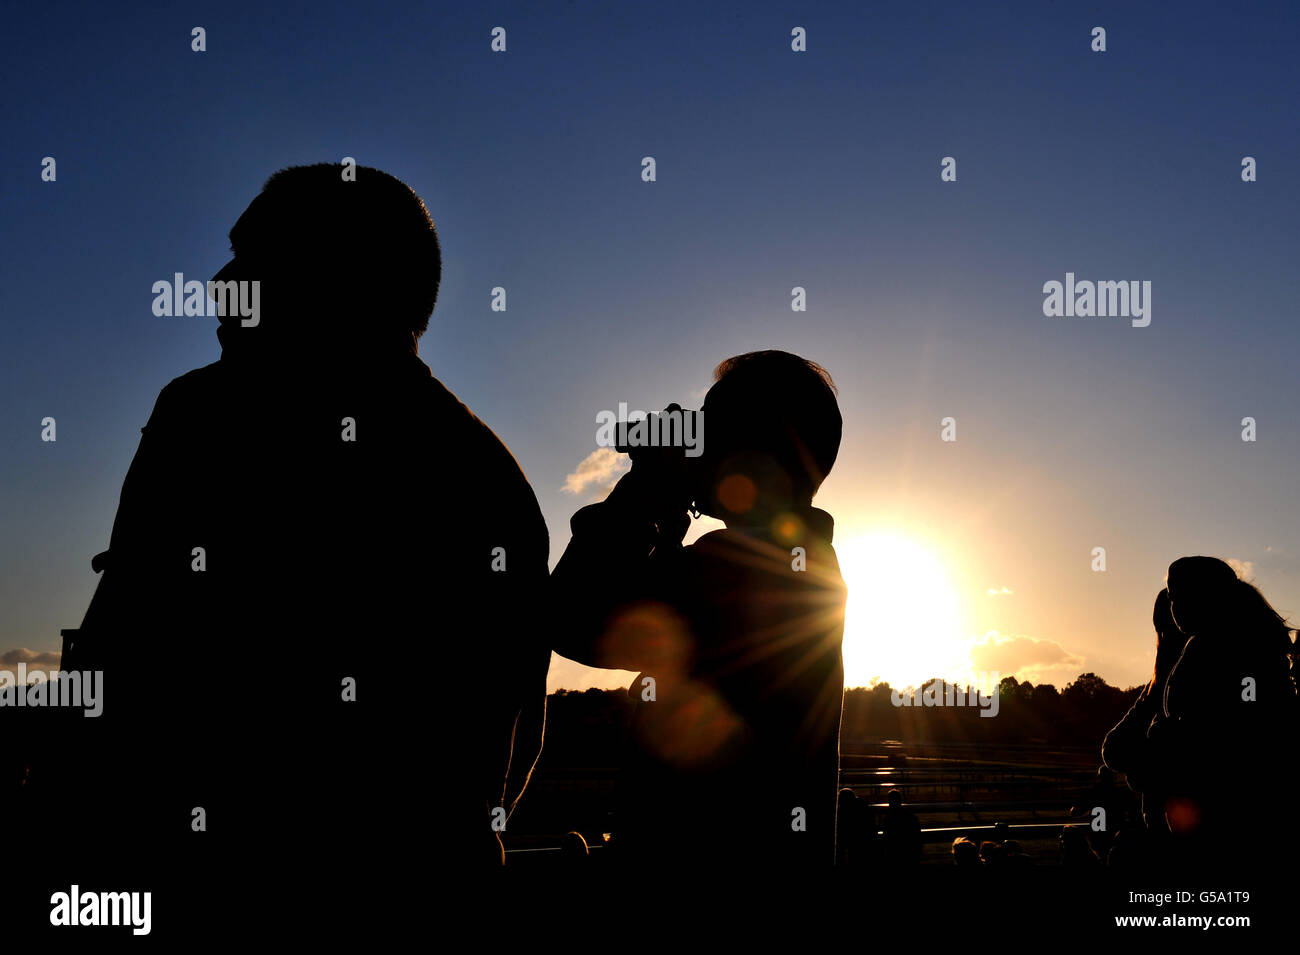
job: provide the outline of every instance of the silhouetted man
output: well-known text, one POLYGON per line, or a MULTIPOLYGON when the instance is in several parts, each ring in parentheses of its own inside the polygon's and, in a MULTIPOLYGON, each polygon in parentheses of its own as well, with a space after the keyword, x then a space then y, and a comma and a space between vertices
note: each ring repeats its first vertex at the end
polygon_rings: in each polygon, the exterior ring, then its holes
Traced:
POLYGON ((580 662, 641 672, 629 690, 637 701, 618 820, 619 851, 633 864, 830 867, 835 861, 838 742, 843 696, 842 635, 846 591, 832 544, 833 519, 810 503, 837 456, 843 426, 830 376, 819 365, 787 352, 762 351, 733 357, 719 365, 703 406, 703 445, 698 458, 687 457, 682 447, 633 454, 633 466, 603 502, 582 509, 571 518, 572 538, 550 581, 557 608, 557 651, 580 662), (682 548, 691 504, 727 525, 682 548))
POLYGON ((497 436, 431 374, 416 352, 436 301, 441 271, 440 244, 424 203, 407 185, 379 170, 359 166, 351 182, 337 166, 321 164, 276 172, 229 232, 234 257, 213 281, 260 282, 255 319, 233 310, 220 319, 221 360, 172 380, 158 399, 124 483, 109 550, 94 561, 103 576, 64 665, 105 668, 106 716, 77 729, 101 760, 69 771, 82 811, 62 824, 152 845, 190 838, 200 806, 210 840, 257 848, 257 859, 318 850, 345 865, 379 844, 435 853, 442 866, 503 859, 491 809, 514 804, 539 753, 549 649, 532 622, 547 569, 547 531, 535 497, 517 463, 497 436))
POLYGON ((919 864, 921 855, 921 826, 915 814, 903 806, 903 793, 899 790, 891 788, 887 797, 888 805, 882 823, 884 850, 884 862, 887 868, 919 864))

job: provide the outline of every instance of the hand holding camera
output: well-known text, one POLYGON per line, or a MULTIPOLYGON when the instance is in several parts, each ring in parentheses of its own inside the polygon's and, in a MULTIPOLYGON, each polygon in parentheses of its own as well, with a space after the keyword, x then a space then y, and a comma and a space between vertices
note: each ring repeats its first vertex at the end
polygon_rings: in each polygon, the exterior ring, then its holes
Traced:
POLYGON ((661 546, 669 543, 678 547, 690 523, 690 513, 694 505, 696 464, 703 450, 703 412, 685 410, 673 402, 663 412, 649 414, 633 421, 620 422, 616 450, 629 455, 633 463, 631 471, 621 479, 609 498, 611 502, 635 508, 655 523, 661 546))

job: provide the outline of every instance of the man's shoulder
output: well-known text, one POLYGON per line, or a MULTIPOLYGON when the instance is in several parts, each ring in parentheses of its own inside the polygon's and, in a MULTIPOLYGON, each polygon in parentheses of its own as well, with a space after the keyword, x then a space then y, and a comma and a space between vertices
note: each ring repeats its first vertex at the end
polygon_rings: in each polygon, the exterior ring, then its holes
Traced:
POLYGON ((504 444, 490 427, 461 400, 458 396, 430 371, 427 375, 420 375, 416 387, 423 403, 423 410, 452 419, 455 423, 478 433, 486 439, 489 435, 494 442, 504 444))
POLYGON ((227 369, 219 360, 192 370, 176 377, 161 389, 159 399, 166 397, 173 400, 178 400, 206 393, 219 384, 224 384, 228 377, 227 369))
POLYGON ((778 541, 769 536, 757 535, 741 530, 725 528, 708 532, 682 550, 678 569, 682 578, 705 590, 719 586, 764 590, 775 585, 818 594, 818 598, 841 602, 846 599, 847 588, 831 543, 821 539, 778 541))
POLYGON ((424 401, 422 411, 430 416, 441 440, 454 442, 464 456, 467 466, 473 473, 467 475, 467 481, 492 494, 508 494, 514 499, 516 508, 527 511, 530 520, 544 528, 545 523, 534 491, 517 459, 496 432, 451 391, 446 385, 430 372, 426 381, 422 376, 418 386, 424 401))
POLYGON ((788 540, 778 540, 776 535, 723 527, 706 533, 683 549, 696 559, 729 560, 737 559, 738 554, 758 554, 772 556, 784 555, 786 564, 796 556, 795 549, 799 548, 805 558, 817 558, 823 561, 833 560, 838 576, 838 560, 834 547, 828 539, 814 534, 790 536, 788 540))
POLYGON ((219 361, 182 374, 171 380, 159 391, 147 427, 141 430, 157 430, 169 422, 191 423, 202 410, 218 407, 227 387, 229 375, 219 361))
POLYGON ((444 383, 430 373, 427 380, 422 378, 418 385, 422 403, 420 410, 434 419, 440 428, 458 432, 461 440, 468 441, 481 453, 485 450, 508 460, 512 467, 521 471, 514 456, 496 432, 451 391, 444 383))

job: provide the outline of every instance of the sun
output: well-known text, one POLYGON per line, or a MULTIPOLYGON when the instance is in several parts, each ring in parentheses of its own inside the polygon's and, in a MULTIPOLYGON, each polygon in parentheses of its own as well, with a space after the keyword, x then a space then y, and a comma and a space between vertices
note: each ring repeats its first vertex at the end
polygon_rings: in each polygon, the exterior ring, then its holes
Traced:
POLYGON ((886 530, 856 536, 835 545, 848 592, 843 649, 846 687, 867 685, 881 679, 900 689, 934 676, 960 679, 970 672, 969 639, 964 630, 960 602, 946 565, 932 551, 906 535, 886 530))

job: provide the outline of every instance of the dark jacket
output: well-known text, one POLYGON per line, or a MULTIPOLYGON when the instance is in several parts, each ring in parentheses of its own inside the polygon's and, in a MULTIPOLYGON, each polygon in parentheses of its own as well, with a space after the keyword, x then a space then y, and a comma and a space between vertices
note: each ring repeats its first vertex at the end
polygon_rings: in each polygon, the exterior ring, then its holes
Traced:
POLYGON ((1259 805, 1288 791, 1294 769, 1295 693, 1284 654, 1268 652, 1247 639, 1210 638, 1199 634, 1189 639, 1165 686, 1163 709, 1147 734, 1162 776, 1162 786, 1173 797, 1194 808, 1195 835, 1216 843, 1216 848, 1263 849, 1264 840, 1271 844, 1282 835, 1259 805), (1254 699, 1246 699, 1244 683, 1248 676, 1254 683, 1254 699))
POLYGON ((1124 774, 1131 789, 1142 795, 1142 816, 1148 828, 1164 829, 1164 800, 1158 767, 1155 763, 1156 756, 1146 735, 1152 722, 1161 711, 1164 681, 1153 690, 1150 684, 1142 689, 1137 698, 1125 715, 1105 736, 1101 751, 1102 761, 1112 771, 1124 774))
POLYGON ((636 864, 697 859, 713 865, 830 865, 834 862, 839 729, 843 695, 842 636, 846 591, 831 542, 833 522, 827 513, 810 507, 800 514, 781 544, 768 528, 715 530, 688 547, 655 546, 654 530, 641 519, 608 502, 581 509, 571 521, 573 538, 551 577, 556 607, 557 651, 583 663, 639 671, 629 691, 636 702, 617 826, 618 847, 636 864), (795 570, 794 546, 806 551, 806 570, 795 570))
POLYGON ((109 550, 95 559, 103 576, 64 665, 106 670, 106 717, 74 727, 102 755, 69 768, 79 807, 113 814, 109 827, 188 833, 192 806, 204 806, 210 828, 240 839, 363 846, 383 838, 395 814, 418 810, 441 854, 498 853, 488 810, 515 795, 539 748, 549 649, 533 621, 546 573, 548 535, 533 492, 508 449, 411 354, 293 367, 228 357, 182 376, 162 390, 123 485, 109 550), (355 703, 342 700, 348 680, 355 680, 355 703), (497 547, 503 548, 505 571, 492 569, 497 547), (345 418, 354 422, 355 440, 344 440, 345 418), (515 780, 506 794, 512 742, 515 780))

